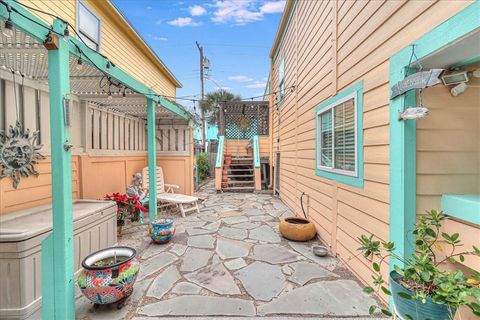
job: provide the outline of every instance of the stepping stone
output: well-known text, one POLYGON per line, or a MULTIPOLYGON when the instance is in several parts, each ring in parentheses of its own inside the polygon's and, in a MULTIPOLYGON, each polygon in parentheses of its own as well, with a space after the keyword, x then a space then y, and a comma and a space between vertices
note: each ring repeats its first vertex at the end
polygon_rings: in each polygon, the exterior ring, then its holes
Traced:
POLYGON ((235 216, 231 217, 223 218, 222 221, 227 224, 235 224, 244 222, 248 222, 248 218, 244 216, 235 216))
POLYGON ((215 215, 202 215, 198 217, 204 221, 209 222, 215 222, 220 219, 215 215))
POLYGON ((169 244, 156 244, 152 242, 148 247, 143 253, 141 257, 143 259, 147 259, 153 256, 162 252, 168 251, 168 249, 172 246, 169 244))
POLYGON ((233 278, 225 267, 220 263, 218 263, 213 265, 209 265, 192 273, 185 275, 185 278, 190 281, 215 293, 222 295, 235 295, 241 293, 233 278))
POLYGON ((176 266, 172 265, 156 277, 146 294, 147 296, 156 298, 160 299, 171 289, 175 282, 177 282, 181 277, 176 266))
POLYGON ((188 245, 189 247, 193 247, 209 249, 213 249, 214 247, 215 238, 210 235, 199 235, 197 236, 193 236, 188 238, 188 245))
POLYGON ((274 266, 267 263, 257 261, 240 270, 235 273, 236 277, 241 281, 244 288, 250 294, 254 300, 269 301, 278 296, 283 290, 285 282, 285 278, 279 266, 274 266))
POLYGON ((202 221, 201 220, 199 221, 186 222, 182 223, 183 226, 187 228, 197 228, 202 227, 208 222, 202 221))
POLYGON ((210 230, 194 228, 187 228, 186 230, 189 236, 201 235, 206 234, 211 234, 215 232, 215 230, 210 230))
POLYGON ((288 265, 293 269, 293 275, 289 279, 289 280, 302 286, 311 280, 314 279, 329 277, 338 277, 338 276, 324 269, 317 264, 308 262, 299 262, 288 265))
POLYGON ((235 228, 227 227, 221 227, 218 232, 221 236, 228 238, 239 240, 243 240, 243 239, 247 238, 248 234, 247 230, 235 228))
POLYGON ((272 244, 265 244, 263 245, 256 245, 253 250, 253 254, 251 257, 252 259, 257 260, 264 261, 273 264, 281 264, 286 263, 295 262, 299 260, 299 256, 292 251, 280 245, 272 244))
POLYGON ((190 295, 173 298, 144 306, 138 310, 138 313, 144 315, 152 317, 159 316, 242 316, 247 317, 256 315, 254 301, 245 300, 236 298, 190 295))
POLYGON ((233 217, 237 216, 241 216, 243 214, 239 211, 222 211, 224 212, 219 212, 218 215, 221 218, 233 217))
POLYGON ((188 248, 186 252, 183 257, 183 261, 180 270, 183 271, 194 271, 198 269, 207 265, 209 261, 213 254, 213 252, 208 250, 193 248, 188 248))
POLYGON ((266 242, 271 243, 277 243, 281 242, 281 239, 279 235, 270 227, 266 225, 263 225, 259 227, 254 229, 249 232, 249 238, 252 239, 266 242))
POLYGON ((142 262, 141 265, 140 270, 137 277, 139 281, 156 272, 177 260, 176 256, 172 254, 167 252, 163 252, 153 257, 148 260, 142 262))
POLYGON ((250 217, 250 221, 255 222, 261 222, 272 221, 273 219, 274 218, 269 215, 264 215, 260 216, 254 216, 250 217))
POLYGON ((220 258, 225 259, 229 259, 248 256, 248 254, 252 245, 248 243, 241 241, 234 240, 221 237, 217 237, 217 244, 216 251, 220 258))
POLYGON ((214 232, 218 231, 219 228, 221 223, 219 222, 213 222, 215 223, 211 223, 202 227, 202 229, 208 230, 211 231, 216 231, 214 232))
POLYGON ((248 209, 244 209, 243 212, 249 216, 260 216, 265 214, 262 210, 255 208, 252 208, 248 209))
POLYGON ((330 271, 333 271, 339 263, 338 259, 332 256, 320 257, 314 255, 312 249, 313 245, 318 245, 319 243, 315 241, 306 242, 302 243, 303 242, 297 242, 289 241, 289 246, 305 257, 315 262, 324 268, 330 271))
POLYGON ((252 229, 259 227, 261 225, 258 223, 254 223, 246 221, 247 222, 244 222, 232 225, 232 227, 236 228, 245 229, 249 230, 252 229))
POLYGON ((239 258, 231 260, 230 260, 224 263, 225 266, 230 270, 235 270, 240 269, 246 266, 247 264, 243 258, 239 258))
POLYGON ((148 280, 138 281, 135 282, 135 283, 133 292, 129 299, 133 301, 140 301, 143 297, 148 286, 152 283, 150 279, 146 279, 148 280))
POLYGON ((184 254, 187 248, 188 247, 182 244, 174 244, 170 249, 169 251, 179 256, 180 256, 184 254))
POLYGON ((286 275, 288 276, 292 275, 294 271, 290 266, 286 265, 285 264, 282 268, 282 272, 286 275))
POLYGON ((201 287, 198 286, 194 284, 187 282, 180 282, 172 289, 172 293, 181 294, 179 295, 190 294, 197 294, 201 291, 201 287))
POLYGON ((330 281, 320 282, 304 286, 282 295, 278 298, 266 304, 259 306, 257 310, 259 315, 282 314, 289 314, 343 316, 369 316, 369 307, 376 304, 375 300, 363 292, 361 287, 354 280, 338 280, 336 281, 330 281))

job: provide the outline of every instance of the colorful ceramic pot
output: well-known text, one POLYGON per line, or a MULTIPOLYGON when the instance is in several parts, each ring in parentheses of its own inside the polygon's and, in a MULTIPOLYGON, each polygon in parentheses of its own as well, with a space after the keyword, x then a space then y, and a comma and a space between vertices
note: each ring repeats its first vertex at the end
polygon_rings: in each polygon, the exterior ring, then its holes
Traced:
POLYGON ((175 227, 173 227, 173 223, 174 223, 173 219, 164 219, 162 220, 153 222, 149 230, 150 236, 151 238, 155 243, 160 244, 169 242, 172 237, 175 233, 175 227))
POLYGON ((112 247, 92 253, 82 261, 83 270, 78 277, 78 284, 83 294, 90 300, 98 305, 108 304, 123 301, 131 295, 133 291, 133 286, 140 268, 139 262, 136 259, 136 250, 129 247, 112 247))

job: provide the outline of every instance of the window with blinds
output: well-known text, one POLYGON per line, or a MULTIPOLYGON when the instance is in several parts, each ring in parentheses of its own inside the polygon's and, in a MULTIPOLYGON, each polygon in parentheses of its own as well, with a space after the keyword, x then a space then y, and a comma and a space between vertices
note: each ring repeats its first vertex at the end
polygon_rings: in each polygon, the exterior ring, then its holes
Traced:
POLYGON ((348 175, 356 176, 357 172, 357 168, 356 137, 357 133, 356 116, 356 100, 355 95, 351 95, 323 109, 317 115, 318 135, 318 168, 322 170, 326 170, 348 175))

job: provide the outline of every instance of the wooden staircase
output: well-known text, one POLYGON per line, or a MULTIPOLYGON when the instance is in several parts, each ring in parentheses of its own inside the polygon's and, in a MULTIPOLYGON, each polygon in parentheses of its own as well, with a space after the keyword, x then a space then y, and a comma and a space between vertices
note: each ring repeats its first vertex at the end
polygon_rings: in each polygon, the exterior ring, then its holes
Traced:
POLYGON ((254 167, 253 158, 250 156, 233 156, 230 165, 224 158, 222 177, 222 186, 221 190, 224 192, 255 192, 254 167))

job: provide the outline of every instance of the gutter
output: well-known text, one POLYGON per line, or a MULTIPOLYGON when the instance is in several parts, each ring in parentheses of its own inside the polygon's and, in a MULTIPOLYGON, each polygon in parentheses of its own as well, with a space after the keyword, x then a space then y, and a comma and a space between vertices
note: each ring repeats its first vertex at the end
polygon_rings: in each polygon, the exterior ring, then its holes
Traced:
POLYGON ((149 51, 156 59, 161 66, 167 73, 168 76, 173 80, 174 84, 177 88, 182 88, 183 86, 181 82, 177 79, 173 73, 165 64, 152 48, 145 40, 136 29, 133 25, 122 12, 119 8, 115 3, 115 0, 107 0, 107 1, 115 11, 122 19, 124 23, 130 27, 135 34, 142 43, 142 44, 146 46, 149 51))

